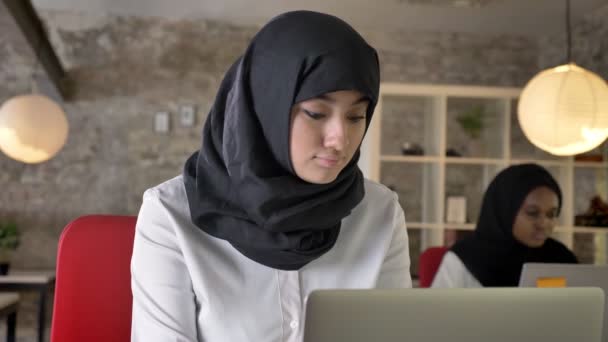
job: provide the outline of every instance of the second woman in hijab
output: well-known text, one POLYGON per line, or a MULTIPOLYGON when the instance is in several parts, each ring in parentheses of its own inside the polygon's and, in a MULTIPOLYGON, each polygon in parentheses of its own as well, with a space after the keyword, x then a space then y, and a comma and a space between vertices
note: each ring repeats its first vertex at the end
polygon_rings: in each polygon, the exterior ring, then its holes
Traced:
POLYGON ((132 261, 132 282, 133 302, 132 341, 151 342, 302 341, 306 297, 314 290, 328 288, 411 288, 408 247, 404 215, 395 194, 384 186, 364 179, 357 165, 360 145, 370 122, 379 94, 379 67, 376 51, 350 26, 336 17, 314 12, 299 11, 284 14, 272 20, 255 36, 246 51, 227 72, 205 124, 201 148, 186 161, 183 174, 146 191, 138 219, 132 261))
POLYGON ((523 264, 527 262, 562 263, 577 263, 577 258, 564 245, 550 237, 555 227, 562 203, 562 195, 558 184, 546 169, 536 164, 523 164, 510 167, 500 172, 489 185, 484 197, 476 229, 472 235, 457 242, 445 255, 432 283, 432 287, 501 287, 518 286, 520 276, 523 264))

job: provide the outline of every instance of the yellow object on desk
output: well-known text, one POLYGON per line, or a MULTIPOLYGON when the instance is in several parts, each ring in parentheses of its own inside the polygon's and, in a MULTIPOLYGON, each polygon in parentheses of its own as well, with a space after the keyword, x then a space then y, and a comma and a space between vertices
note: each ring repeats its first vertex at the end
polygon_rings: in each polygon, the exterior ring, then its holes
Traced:
POLYGON ((541 288, 561 288, 566 287, 567 282, 565 277, 539 277, 536 281, 536 287, 541 288))

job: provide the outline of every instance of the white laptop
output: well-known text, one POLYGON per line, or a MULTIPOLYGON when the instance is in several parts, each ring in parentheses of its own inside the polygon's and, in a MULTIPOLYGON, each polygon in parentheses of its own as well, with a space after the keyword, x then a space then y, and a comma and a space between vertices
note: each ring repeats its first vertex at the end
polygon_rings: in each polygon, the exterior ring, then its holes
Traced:
POLYGON ((569 342, 573 341, 600 342, 601 338, 604 304, 604 292, 598 288, 479 288, 475 289, 410 289, 388 290, 319 290, 311 293, 307 301, 304 342, 515 342, 569 342))
MULTIPOLYGON (((608 291, 608 265, 570 264, 529 263, 525 263, 523 267, 520 279, 519 286, 524 287, 555 286, 570 287, 593 286, 601 288, 606 292, 608 291)), ((608 315, 604 315, 603 332, 602 342, 608 342, 608 315)), ((604 307, 608 307, 607 301, 604 307)))

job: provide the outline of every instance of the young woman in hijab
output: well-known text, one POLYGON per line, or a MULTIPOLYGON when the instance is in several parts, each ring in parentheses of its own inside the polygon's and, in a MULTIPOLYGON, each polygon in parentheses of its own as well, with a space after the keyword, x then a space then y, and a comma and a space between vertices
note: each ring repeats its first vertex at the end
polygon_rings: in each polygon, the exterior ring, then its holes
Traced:
POLYGON ((508 168, 500 172, 490 184, 485 194, 476 228, 473 234, 459 241, 446 253, 433 281, 432 287, 509 287, 518 285, 523 264, 527 262, 562 263, 577 263, 576 256, 561 243, 549 237, 553 231, 562 205, 562 195, 558 184, 546 169, 536 164, 520 164, 508 168))
POLYGON ((187 160, 183 174, 146 191, 138 219, 131 266, 133 300, 132 341, 150 342, 159 341, 302 341, 305 300, 312 290, 328 288, 411 288, 408 245, 404 215, 393 192, 383 186, 364 179, 357 165, 360 146, 379 96, 379 68, 377 54, 354 29, 338 18, 316 12, 298 11, 280 15, 271 21, 255 36, 243 55, 229 69, 221 85, 204 127, 202 147, 187 160))

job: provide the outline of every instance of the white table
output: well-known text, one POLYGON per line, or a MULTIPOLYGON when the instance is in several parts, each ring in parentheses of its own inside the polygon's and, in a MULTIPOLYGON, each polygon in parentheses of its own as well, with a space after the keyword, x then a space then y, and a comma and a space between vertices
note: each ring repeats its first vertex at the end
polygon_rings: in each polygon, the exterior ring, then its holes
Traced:
POLYGON ((0 275, 0 291, 10 291, 14 292, 25 291, 35 291, 39 293, 38 334, 38 342, 43 342, 44 340, 45 325, 46 319, 46 302, 48 292, 54 288, 55 280, 55 270, 43 271, 24 271, 16 270, 14 271, 10 271, 8 275, 0 275))
POLYGON ((7 329, 6 342, 16 342, 16 320, 17 312, 19 301, 19 293, 8 293, 0 293, 0 317, 6 317, 7 329))

